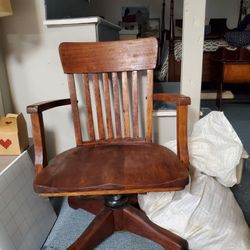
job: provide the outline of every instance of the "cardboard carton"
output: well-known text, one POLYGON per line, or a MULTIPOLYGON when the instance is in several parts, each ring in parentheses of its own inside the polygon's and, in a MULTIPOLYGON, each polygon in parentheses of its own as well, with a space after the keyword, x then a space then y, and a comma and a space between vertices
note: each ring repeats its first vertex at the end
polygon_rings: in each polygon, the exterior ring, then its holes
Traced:
POLYGON ((28 139, 27 126, 24 118, 22 114, 22 113, 18 114, 7 114, 6 117, 0 117, 0 155, 17 155, 24 151, 27 148, 29 144, 28 139))

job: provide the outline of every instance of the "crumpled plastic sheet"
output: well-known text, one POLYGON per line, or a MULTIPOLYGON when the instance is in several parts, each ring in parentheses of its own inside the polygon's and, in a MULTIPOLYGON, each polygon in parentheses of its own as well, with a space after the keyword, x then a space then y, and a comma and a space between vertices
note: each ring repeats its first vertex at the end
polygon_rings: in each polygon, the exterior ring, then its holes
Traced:
MULTIPOLYGON (((188 241, 190 249, 197 250, 245 250, 250 249, 250 236, 249 229, 242 212, 231 191, 228 187, 236 184, 236 166, 239 162, 243 148, 242 144, 233 128, 222 112, 214 112, 210 113, 195 124, 191 135, 189 139, 190 171, 190 182, 184 190, 176 192, 169 192, 149 193, 137 196, 141 208, 154 223, 175 233, 188 241)), ((170 142, 165 145, 176 152, 176 142, 170 142)))

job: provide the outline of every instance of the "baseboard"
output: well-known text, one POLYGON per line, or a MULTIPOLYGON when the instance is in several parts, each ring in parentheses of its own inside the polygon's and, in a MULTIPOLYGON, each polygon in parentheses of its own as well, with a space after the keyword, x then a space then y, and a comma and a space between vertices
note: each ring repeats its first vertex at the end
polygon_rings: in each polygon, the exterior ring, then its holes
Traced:
MULTIPOLYGON (((213 91, 214 92, 201 92, 201 100, 215 100, 217 96, 217 92, 213 91)), ((223 91, 222 95, 222 99, 234 99, 234 96, 232 92, 230 91, 223 91)))

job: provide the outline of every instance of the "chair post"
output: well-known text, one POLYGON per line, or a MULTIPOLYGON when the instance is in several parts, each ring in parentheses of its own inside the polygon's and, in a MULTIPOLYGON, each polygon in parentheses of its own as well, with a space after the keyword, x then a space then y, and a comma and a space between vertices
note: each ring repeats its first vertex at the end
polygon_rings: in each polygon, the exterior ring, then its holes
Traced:
POLYGON ((128 200, 128 195, 121 195, 117 194, 119 195, 106 195, 104 198, 104 202, 105 206, 111 208, 116 209, 127 206, 128 204, 129 198, 128 200))

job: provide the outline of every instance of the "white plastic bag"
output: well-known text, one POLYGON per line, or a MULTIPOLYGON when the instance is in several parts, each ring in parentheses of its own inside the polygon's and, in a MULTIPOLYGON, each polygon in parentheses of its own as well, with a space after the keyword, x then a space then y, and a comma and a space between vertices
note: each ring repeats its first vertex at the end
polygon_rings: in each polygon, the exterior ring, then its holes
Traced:
MULTIPOLYGON (((217 179, 223 186, 231 187, 237 183, 236 167, 240 161, 243 150, 243 146, 238 136, 229 122, 222 112, 213 111, 203 118, 194 124, 193 130, 191 135, 189 138, 189 142, 188 146, 189 148, 190 164, 204 173, 217 179)), ((165 146, 176 152, 176 141, 172 141, 165 144, 165 146)))
POLYGON ((245 221, 243 214, 234 197, 230 189, 223 186, 214 179, 199 172, 199 170, 193 170, 191 174, 192 181, 183 191, 175 192, 149 193, 145 195, 139 195, 138 200, 141 208, 154 223, 175 233, 188 241, 190 250, 245 250, 250 249, 249 232, 249 228, 245 221))
MULTIPOLYGON (((141 208, 154 223, 175 233, 187 240, 189 244, 189 248, 193 250, 245 250, 250 249, 249 228, 245 221, 243 214, 230 189, 223 186, 233 186, 236 182, 236 166, 239 162, 243 148, 240 140, 223 113, 219 112, 212 112, 204 118, 198 121, 194 126, 192 134, 189 140, 189 150, 190 162, 195 167, 190 167, 190 184, 183 191, 175 192, 149 193, 145 195, 139 195, 138 200, 141 208)), ((172 141, 166 144, 171 150, 176 151, 176 141, 172 141)))

